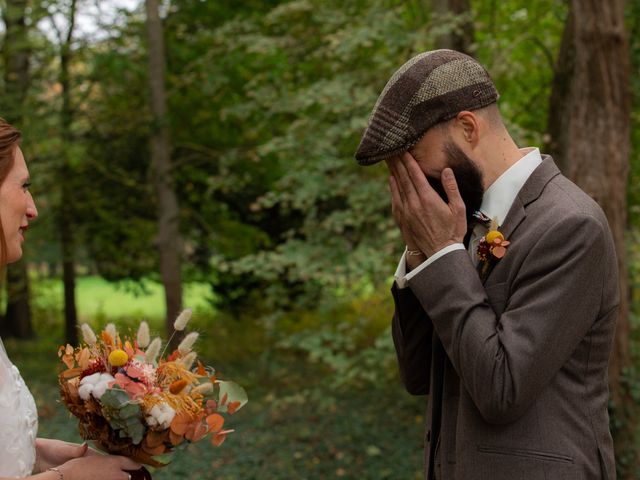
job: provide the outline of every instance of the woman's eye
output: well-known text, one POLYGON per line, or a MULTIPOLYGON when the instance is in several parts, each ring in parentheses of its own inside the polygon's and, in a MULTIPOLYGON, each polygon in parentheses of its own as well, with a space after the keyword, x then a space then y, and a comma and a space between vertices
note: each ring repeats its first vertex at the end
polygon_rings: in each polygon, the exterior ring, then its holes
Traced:
POLYGON ((28 183, 24 183, 22 187, 23 189, 23 190, 27 191, 30 188, 31 184, 30 182, 26 182, 28 183))

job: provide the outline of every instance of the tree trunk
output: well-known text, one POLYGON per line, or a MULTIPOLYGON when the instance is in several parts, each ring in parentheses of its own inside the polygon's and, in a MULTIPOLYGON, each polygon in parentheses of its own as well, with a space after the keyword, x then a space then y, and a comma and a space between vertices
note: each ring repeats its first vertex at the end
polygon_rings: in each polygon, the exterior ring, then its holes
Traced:
POLYGON ((159 14, 158 0, 146 0, 149 64, 149 75, 151 98, 151 109, 154 120, 153 131, 151 139, 151 174, 158 201, 158 245, 160 257, 160 271, 165 291, 167 332, 173 332, 172 324, 182 307, 181 262, 181 239, 179 227, 179 209, 172 179, 171 162, 171 150, 167 117, 165 82, 165 58, 163 34, 163 28, 159 14))
POLYGON ((435 46, 439 49, 443 48, 456 50, 465 53, 469 55, 473 55, 473 45, 474 35, 473 18, 469 0, 431 0, 435 21, 450 26, 449 30, 441 35, 436 39, 435 46))
POLYGON ((60 80, 62 100, 62 108, 60 113, 62 145, 62 155, 59 176, 61 188, 61 195, 58 216, 62 255, 63 271, 64 300, 65 340, 72 345, 76 345, 78 341, 77 326, 77 314, 75 296, 75 252, 73 222, 74 217, 73 212, 74 205, 73 188, 69 181, 73 178, 69 155, 69 150, 73 139, 71 129, 73 118, 73 111, 71 103, 70 63, 72 52, 71 47, 76 16, 76 1, 72 0, 68 17, 69 25, 66 36, 60 47, 60 80))
POLYGON ((548 122, 549 140, 546 150, 555 157, 565 174, 596 200, 606 213, 613 234, 618 256, 621 295, 620 312, 610 365, 610 388, 614 415, 620 428, 613 431, 619 464, 627 463, 632 467, 621 478, 635 478, 632 470, 637 466, 638 459, 634 442, 636 427, 635 407, 631 393, 625 386, 623 370, 631 365, 629 342, 630 334, 629 301, 625 238, 627 204, 626 199, 630 145, 630 73, 629 50, 624 24, 624 0, 570 0, 570 10, 561 46, 553 84, 548 122))
MULTIPOLYGON (((24 103, 30 79, 29 70, 30 47, 26 19, 27 0, 12 0, 6 2, 3 18, 5 25, 5 37, 3 49, 5 92, 3 96, 3 109, 2 114, 6 120, 20 128, 22 124, 24 103)), ((7 266, 7 307, 1 330, 4 335, 20 338, 32 338, 33 332, 29 299, 29 283, 26 259, 7 266)))

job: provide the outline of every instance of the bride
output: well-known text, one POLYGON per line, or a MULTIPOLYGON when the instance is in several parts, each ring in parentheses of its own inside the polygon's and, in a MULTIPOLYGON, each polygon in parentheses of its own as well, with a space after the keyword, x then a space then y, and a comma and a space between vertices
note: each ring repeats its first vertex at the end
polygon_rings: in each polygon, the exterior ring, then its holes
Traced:
MULTIPOLYGON (((10 361, 0 340, 0 446, 0 480, 12 478, 24 478, 42 480, 127 480, 132 478, 130 473, 139 469, 140 465, 125 457, 100 454, 88 448, 86 444, 78 445, 57 440, 36 438, 38 423, 35 403, 18 370, 10 361)), ((0 269, 22 257, 22 244, 29 222, 37 217, 36 207, 29 189, 29 174, 20 146, 20 133, 0 117, 0 269)))

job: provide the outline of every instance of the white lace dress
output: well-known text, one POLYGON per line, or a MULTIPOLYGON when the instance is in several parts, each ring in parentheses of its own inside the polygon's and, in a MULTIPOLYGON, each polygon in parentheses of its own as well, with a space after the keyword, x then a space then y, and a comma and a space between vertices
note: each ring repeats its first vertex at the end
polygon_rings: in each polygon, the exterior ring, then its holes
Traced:
POLYGON ((17 368, 10 362, 0 338, 0 477, 8 477, 21 478, 31 475, 35 462, 35 440, 37 435, 38 425, 37 411, 33 397, 24 382, 17 368))

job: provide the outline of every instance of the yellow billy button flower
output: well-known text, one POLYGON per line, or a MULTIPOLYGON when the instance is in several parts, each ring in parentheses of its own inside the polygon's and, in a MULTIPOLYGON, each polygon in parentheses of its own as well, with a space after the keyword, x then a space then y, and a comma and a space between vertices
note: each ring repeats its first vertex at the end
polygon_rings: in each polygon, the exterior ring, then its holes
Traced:
POLYGON ((115 367, 120 367, 125 365, 128 361, 128 356, 126 352, 120 349, 116 349, 110 353, 108 359, 110 364, 115 367))
POLYGON ((505 239, 502 233, 496 230, 492 230, 487 233, 485 237, 487 243, 491 245, 492 244, 493 244, 495 239, 500 239, 501 241, 505 239))

